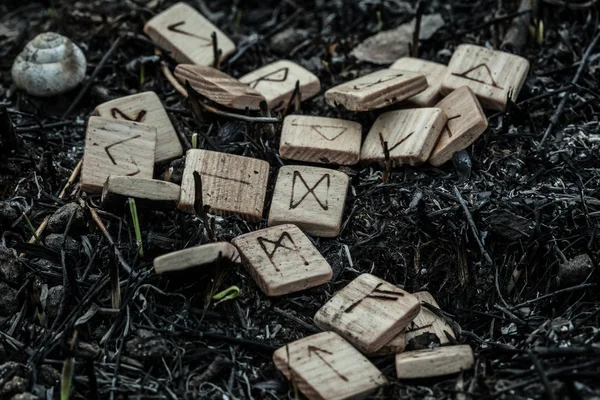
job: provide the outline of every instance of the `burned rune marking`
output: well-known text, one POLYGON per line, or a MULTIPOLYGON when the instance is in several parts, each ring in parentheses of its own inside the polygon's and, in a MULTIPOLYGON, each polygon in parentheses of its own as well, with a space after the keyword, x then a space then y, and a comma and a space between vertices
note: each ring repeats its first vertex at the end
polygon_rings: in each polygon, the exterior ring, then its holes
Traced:
POLYGON ((383 283, 378 283, 372 290, 369 294, 351 304, 349 307, 344 310, 345 313, 349 313, 355 308, 364 300, 368 298, 371 298, 379 300, 390 301, 395 301, 404 296, 404 294, 391 290, 381 290, 378 288, 385 284, 383 283))
POLYGON ((312 125, 300 124, 292 123, 291 126, 309 127, 326 140, 330 141, 334 141, 340 136, 347 131, 348 127, 344 127, 329 125, 312 125), (322 128, 329 128, 333 129, 342 130, 332 138, 328 137, 325 133, 327 131, 322 128))
POLYGON ((207 44, 200 46, 203 47, 207 47, 212 45, 212 39, 208 39, 204 37, 199 36, 195 34, 181 30, 179 27, 185 24, 185 21, 181 21, 167 26, 167 29, 170 31, 188 36, 196 38, 203 41, 208 42, 207 44))
POLYGON ((267 256, 273 266, 278 273, 280 270, 274 261, 274 257, 277 250, 281 248, 296 252, 306 267, 310 263, 299 253, 299 249, 289 233, 284 231, 276 241, 270 240, 264 237, 258 237, 257 240, 260 246, 267 256), (273 249, 269 252, 266 246, 266 242, 274 245, 273 249), (283 242, 286 238, 290 243, 287 245, 283 243, 283 242))
POLYGON ((505 89, 497 84, 493 77, 490 68, 484 63, 480 64, 462 73, 456 73, 452 72, 451 74, 457 76, 483 84, 497 88, 501 90, 505 89), (467 76, 470 73, 479 69, 482 68, 487 72, 488 76, 492 83, 489 83, 483 80, 467 76))
POLYGON ((252 184, 250 182, 239 179, 226 176, 219 175, 215 174, 205 173, 200 174, 209 177, 211 177, 224 180, 227 180, 242 184, 248 185, 252 184))
POLYGON ((289 71, 289 67, 284 67, 274 71, 247 83, 251 88, 255 89, 260 82, 285 82, 287 79, 289 71), (277 74, 281 75, 283 76, 278 76, 277 74), (283 74, 280 73, 283 72, 283 74))
POLYGON ((116 107, 111 109, 111 114, 114 119, 118 119, 117 115, 119 115, 125 120, 136 122, 142 122, 144 117, 147 113, 146 110, 141 110, 135 118, 136 119, 132 118, 116 107))
MULTIPOLYGON (((104 149, 109 158, 113 164, 114 165, 118 165, 114 157, 110 152, 111 148, 116 146, 141 137, 141 135, 137 135, 135 136, 121 140, 106 146, 104 149)), ((137 170, 135 172, 127 174, 127 176, 132 176, 137 175, 140 171, 140 170, 135 160, 131 159, 131 163, 135 166, 137 170)))
POLYGON ((314 354, 325 364, 338 376, 344 381, 348 383, 349 379, 343 375, 338 371, 327 361, 325 359, 320 353, 323 353, 329 355, 333 355, 333 353, 329 351, 321 349, 315 346, 309 345, 308 348, 308 354, 310 359, 313 353, 314 354))
MULTIPOLYGON (((405 136, 404 136, 404 137, 391 147, 390 146, 387 150, 388 154, 403 143, 415 133, 414 131, 405 136)), ((385 144, 388 142, 384 140, 382 135, 380 131, 379 135, 380 139, 380 143, 382 147, 384 154, 386 153, 385 146, 385 144)))
POLYGON ((311 194, 323 210, 328 210, 328 193, 330 186, 330 174, 325 174, 310 188, 307 183, 299 171, 294 171, 293 175, 292 184, 292 190, 289 209, 294 209, 298 207, 304 200, 309 194, 311 194), (294 202, 295 192, 295 188, 297 179, 299 179, 306 189, 307 190, 297 202, 294 202), (325 203, 321 201, 315 192, 315 190, 322 182, 326 182, 326 196, 325 203))
POLYGON ((403 76, 403 74, 398 74, 391 77, 386 78, 382 78, 374 82, 365 83, 361 83, 354 85, 354 90, 361 90, 372 87, 379 84, 384 83, 399 77, 403 76))
POLYGON ((449 117, 447 120, 446 125, 445 123, 445 128, 447 131, 448 135, 451 139, 452 136, 452 133, 449 127, 449 121, 450 121, 457 118, 461 117, 461 115, 455 115, 457 116, 449 117))

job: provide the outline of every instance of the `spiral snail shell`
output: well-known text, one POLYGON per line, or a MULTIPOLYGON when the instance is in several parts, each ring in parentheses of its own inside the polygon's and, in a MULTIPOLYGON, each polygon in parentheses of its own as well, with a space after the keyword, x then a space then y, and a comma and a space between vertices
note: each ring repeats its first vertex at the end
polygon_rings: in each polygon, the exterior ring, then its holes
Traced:
POLYGON ((72 42, 69 38, 53 32, 46 32, 38 35, 26 45, 21 53, 16 57, 12 69, 12 76, 17 86, 33 96, 48 97, 66 92, 74 88, 83 80, 86 70, 86 59, 81 49, 72 42))

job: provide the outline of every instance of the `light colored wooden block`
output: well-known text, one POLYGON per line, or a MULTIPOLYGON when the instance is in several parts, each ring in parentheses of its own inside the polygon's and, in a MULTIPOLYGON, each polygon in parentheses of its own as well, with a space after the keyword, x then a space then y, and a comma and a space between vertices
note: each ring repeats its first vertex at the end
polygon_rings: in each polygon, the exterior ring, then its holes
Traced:
POLYGON ((210 206, 209 212, 220 215, 237 215, 249 221, 258 222, 262 217, 269 172, 269 163, 265 161, 236 155, 197 149, 190 149, 186 154, 186 162, 182 179, 179 209, 185 212, 194 213, 195 187, 193 172, 198 171, 202 179, 202 186, 203 204, 210 206))
POLYGON ((442 109, 448 118, 445 126, 440 136, 437 144, 429 157, 429 163, 435 166, 439 166, 448 161, 452 158, 453 154, 464 149, 474 143, 477 139, 488 127, 488 122, 481 106, 475 95, 469 87, 464 86, 455 90, 437 104, 436 107, 442 109))
POLYGON ((112 118, 120 120, 132 121, 141 123, 155 127, 157 132, 155 152, 155 162, 162 162, 179 157, 183 154, 183 149, 176 132, 170 120, 168 115, 156 93, 149 91, 119 98, 114 100, 109 101, 97 106, 95 110, 95 115, 105 118, 112 118))
POLYGON ((222 59, 226 58, 234 52, 236 48, 234 43, 221 31, 206 18, 186 3, 179 2, 149 20, 144 27, 144 32, 154 41, 171 52, 170 56, 178 62, 202 65, 212 65, 214 60, 212 32, 216 33, 218 47, 222 52, 222 59))
POLYGON ((294 91, 297 81, 299 81, 300 91, 302 101, 309 99, 319 93, 320 89, 320 82, 316 75, 296 63, 286 60, 280 60, 273 63, 269 64, 243 76, 239 80, 244 83, 263 94, 267 101, 268 107, 272 109, 279 109, 287 105, 294 91))
POLYGON ((341 337, 333 332, 322 332, 285 345, 274 352, 273 359, 276 366, 309 400, 340 399, 367 399, 377 388, 388 384, 387 380, 379 370, 365 357, 341 337))
POLYGON ((280 144, 280 154, 282 158, 302 161, 331 164, 346 165, 352 165, 358 163, 360 156, 360 149, 362 138, 362 126, 358 123, 339 119, 322 117, 297 115, 289 115, 284 120, 280 144))
POLYGON ((238 249, 246 267, 262 291, 269 296, 279 296, 321 285, 329 281, 332 276, 332 270, 329 264, 303 232, 296 225, 287 224, 256 231, 236 237, 231 241, 238 249))
POLYGON ((408 106, 419 107, 432 107, 441 99, 440 88, 447 69, 445 65, 421 59, 409 57, 404 57, 399 59, 390 66, 390 69, 398 69, 422 74, 426 77, 428 85, 427 89, 407 99, 405 102, 408 106))
POLYGON ((179 64, 176 68, 174 73, 178 80, 183 84, 188 81, 194 90, 211 100, 223 106, 235 109, 242 110, 247 108, 253 110, 260 110, 260 101, 266 101, 263 95, 254 89, 232 77, 212 67, 189 64, 179 64))
POLYGON ((97 117, 89 117, 81 174, 81 190, 92 193, 101 192, 106 179, 111 175, 132 176, 149 179, 153 178, 154 159, 156 140, 156 128, 152 126, 135 122, 97 117))
POLYGON ((237 263, 241 262, 237 249, 231 244, 227 242, 217 242, 200 245, 177 251, 154 258, 154 268, 156 273, 159 274, 166 272, 181 271, 189 268, 201 266, 214 263, 220 259, 226 260, 237 263))
POLYGON ((325 92, 325 98, 328 104, 334 107, 338 105, 344 106, 347 110, 356 111, 367 111, 388 106, 407 99, 427 89, 427 80, 423 74, 401 70, 384 69, 358 78, 334 87, 325 92))
POLYGON ((467 345, 458 345, 456 346, 448 346, 400 353, 396 355, 396 365, 397 377, 400 379, 410 379, 436 377, 455 373, 473 368, 474 358, 471 347, 467 345))
POLYGON ((108 209, 115 208, 119 208, 124 206, 128 198, 132 198, 136 200, 136 206, 154 209, 175 209, 179 201, 180 193, 180 186, 175 183, 159 180, 140 178, 129 176, 110 176, 106 181, 103 188, 101 200, 104 208, 108 209))
MULTIPOLYGON (((440 344, 443 345, 450 343, 447 334, 454 338, 455 336, 452 327, 447 322, 440 318, 423 306, 422 307, 420 312, 406 329, 406 342, 410 342, 410 340, 419 336, 425 333, 431 333, 436 335, 440 339, 440 344)), ((426 291, 412 293, 421 302, 426 302, 434 306, 439 308, 438 304, 430 293, 426 291)))
POLYGON ((362 274, 334 295, 316 314, 314 318, 315 324, 323 330, 331 330, 339 334, 364 353, 374 353, 390 341, 409 325, 420 311, 420 303, 415 297, 389 283, 370 274, 362 274))
POLYGON ((325 237, 335 237, 339 234, 349 182, 349 177, 343 172, 323 168, 304 166, 285 166, 280 168, 275 187, 268 220, 268 225, 273 226, 290 223, 298 226, 305 232, 311 235, 325 237))
POLYGON ((449 63, 447 72, 442 84, 441 91, 444 96, 463 86, 469 86, 477 96, 483 106, 502 111, 506 108, 508 93, 512 90, 511 100, 516 100, 525 81, 529 68, 529 61, 519 56, 474 45, 462 44, 457 47, 449 63))
POLYGON ((445 113, 440 108, 420 108, 387 112, 379 116, 369 131, 361 150, 361 161, 367 163, 378 163, 383 165, 385 162, 384 145, 383 141, 387 142, 391 162, 392 166, 406 165, 415 165, 427 161, 431 152, 436 144, 440 134, 446 123, 447 118, 445 113))
POLYGON ((392 355, 400 353, 404 351, 406 347, 406 329, 401 332, 392 339, 392 340, 376 351, 371 353, 365 353, 368 357, 374 356, 378 356, 376 357, 383 356, 392 355))

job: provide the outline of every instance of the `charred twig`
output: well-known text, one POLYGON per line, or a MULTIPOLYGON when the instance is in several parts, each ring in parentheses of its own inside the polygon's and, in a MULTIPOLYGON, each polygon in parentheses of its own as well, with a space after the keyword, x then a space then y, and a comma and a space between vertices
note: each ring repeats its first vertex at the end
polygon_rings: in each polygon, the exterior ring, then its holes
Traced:
POLYGON ((216 237, 210 223, 207 212, 211 207, 203 204, 202 185, 202 179, 200 174, 196 171, 194 171, 193 174, 195 186, 195 192, 194 209, 196 214, 203 222, 204 227, 211 241, 216 241, 216 237))
POLYGON ((385 168, 382 175, 382 183, 387 184, 389 179, 391 178, 391 170, 390 165, 391 163, 390 158, 390 154, 388 146, 388 142, 384 140, 381 132, 379 132, 379 136, 381 145, 383 150, 385 161, 385 168))
POLYGON ((0 148, 2 152, 7 152, 21 147, 21 139, 17 134, 14 125, 11 120, 8 112, 6 108, 3 104, 0 104, 0 148))
POLYGON ((421 23, 422 15, 424 11, 425 5, 423 1, 419 0, 416 6, 415 27, 413 33, 413 38, 411 48, 411 56, 417 58, 419 53, 419 40, 421 23))
POLYGON ((293 104, 294 106, 294 111, 297 112, 300 110, 301 96, 300 87, 300 83, 297 79, 294 90, 283 112, 284 117, 285 116, 289 114, 291 108, 293 104))
MULTIPOLYGON (((262 117, 267 118, 271 118, 271 115, 270 110, 266 102, 267 101, 262 100, 259 105, 262 117)), ((273 125, 271 124, 266 124, 264 130, 268 133, 269 137, 274 137, 275 135, 275 130, 273 125)))
POLYGON ((211 35, 213 47, 213 68, 220 69, 221 60, 222 56, 222 51, 218 46, 218 39, 215 31, 211 35))
POLYGON ((482 254, 484 258, 489 265, 492 265, 493 263, 491 258, 487 252, 484 247, 477 228, 465 201, 462 197, 457 187, 454 185, 454 193, 465 213, 468 223, 475 238, 482 254))
POLYGON ((121 305, 121 295, 120 286, 119 271, 117 259, 115 254, 112 258, 109 269, 110 269, 111 294, 111 305, 113 309, 120 309, 121 305))
POLYGON ((130 274, 134 272, 125 260, 115 242, 102 221, 98 215, 95 209, 88 205, 87 206, 91 214, 92 218, 98 227, 102 232, 112 247, 115 254, 121 266, 124 270, 130 274))

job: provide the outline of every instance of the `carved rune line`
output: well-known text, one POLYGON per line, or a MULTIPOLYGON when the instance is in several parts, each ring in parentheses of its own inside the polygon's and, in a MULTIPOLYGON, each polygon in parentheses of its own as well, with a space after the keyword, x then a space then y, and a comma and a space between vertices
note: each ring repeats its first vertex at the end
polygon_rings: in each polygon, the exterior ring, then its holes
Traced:
POLYGON ((330 174, 325 174, 310 188, 307 183, 300 173, 299 171, 294 171, 292 181, 292 190, 289 209, 294 209, 298 207, 304 200, 309 194, 311 194, 323 210, 328 210, 328 193, 330 186, 330 174), (294 203, 296 180, 299 179, 307 190, 300 199, 300 200, 294 203), (319 198, 315 192, 315 189, 325 180, 327 187, 326 198, 324 204, 319 198))
MULTIPOLYGON (((114 165, 118 165, 114 157, 110 152, 111 148, 116 146, 141 137, 141 135, 137 135, 135 136, 121 140, 106 146, 104 149, 109 158, 113 164, 114 165)), ((132 157, 131 162, 136 167, 136 171, 132 173, 127 174, 127 176, 132 176, 136 175, 140 172, 141 172, 137 164, 133 158, 132 157)))
POLYGON ((230 177, 214 174, 206 173, 202 172, 201 175, 209 177, 211 177, 219 179, 232 181, 238 183, 247 185, 251 185, 251 183, 247 181, 240 179, 230 177))
POLYGON ((461 116, 460 114, 452 117, 450 117, 448 118, 446 124, 445 123, 445 128, 447 131, 450 138, 452 137, 452 133, 449 127, 449 121, 462 117, 461 116))
POLYGON ((326 140, 330 141, 334 141, 335 140, 340 136, 347 131, 347 127, 334 126, 326 125, 312 125, 300 124, 292 123, 291 126, 309 127, 326 140), (336 135, 332 138, 327 137, 324 133, 324 131, 322 132, 322 128, 326 128, 341 129, 341 131, 336 135))
POLYGON ((212 39, 205 38, 192 33, 181 30, 181 29, 178 28, 186 23, 185 21, 180 21, 167 26, 167 29, 170 31, 188 36, 196 38, 209 43, 206 44, 199 47, 207 47, 212 45, 212 39))
POLYGON ((482 63, 462 73, 456 73, 452 72, 451 74, 457 76, 483 84, 497 88, 504 91, 504 87, 499 86, 493 77, 490 68, 484 63, 482 63), (480 68, 484 68, 488 75, 492 83, 491 84, 483 80, 475 78, 469 77, 467 75, 472 72, 480 68))
MULTIPOLYGON (((404 137, 391 147, 388 148, 388 154, 403 143, 415 133, 414 131, 404 137)), ((380 143, 382 147, 382 151, 385 153, 385 143, 387 143, 383 138, 383 137, 380 131, 379 135, 380 139, 380 143)))
POLYGON ((111 114, 114 119, 118 119, 117 115, 119 115, 125 120, 136 122, 142 122, 144 117, 147 113, 146 110, 142 110, 138 112, 138 114, 135 118, 132 118, 116 107, 111 109, 111 114))
POLYGON ((354 309, 364 300, 368 298, 371 298, 379 300, 390 301, 395 301, 404 296, 404 294, 391 290, 380 290, 379 287, 385 284, 383 283, 378 283, 372 291, 360 299, 351 304, 349 307, 344 310, 345 313, 349 313, 354 309))
POLYGON ((251 88, 255 89, 259 83, 263 81, 268 82, 286 82, 289 72, 289 67, 284 67, 277 70, 267 74, 254 80, 247 83, 251 88), (284 76, 280 77, 276 75, 282 72, 283 70, 283 75, 284 76))
POLYGON ((327 361, 325 359, 320 353, 324 353, 328 355, 333 355, 333 353, 329 351, 321 349, 315 346, 309 345, 308 348, 308 354, 310 359, 312 354, 314 354, 325 364, 338 376, 347 383, 350 380, 345 376, 343 375, 338 371, 327 361))
POLYGON ((361 83, 354 85, 354 90, 361 90, 372 87, 379 84, 384 83, 399 77, 403 76, 403 74, 400 74, 390 77, 384 79, 382 78, 374 82, 366 83, 361 83))
MULTIPOLYGON (((289 233, 284 231, 277 240, 273 241, 264 237, 258 237, 257 240, 260 246, 267 256, 275 270, 280 273, 280 270, 274 261, 274 257, 276 252, 279 248, 285 249, 299 253, 299 249, 289 233), (270 253, 265 244, 265 243, 269 243, 275 245, 270 253), (291 244, 286 246, 283 242, 284 239, 287 239, 291 244)), ((309 263, 302 254, 297 254, 300 258, 305 266, 309 265, 309 263)))

